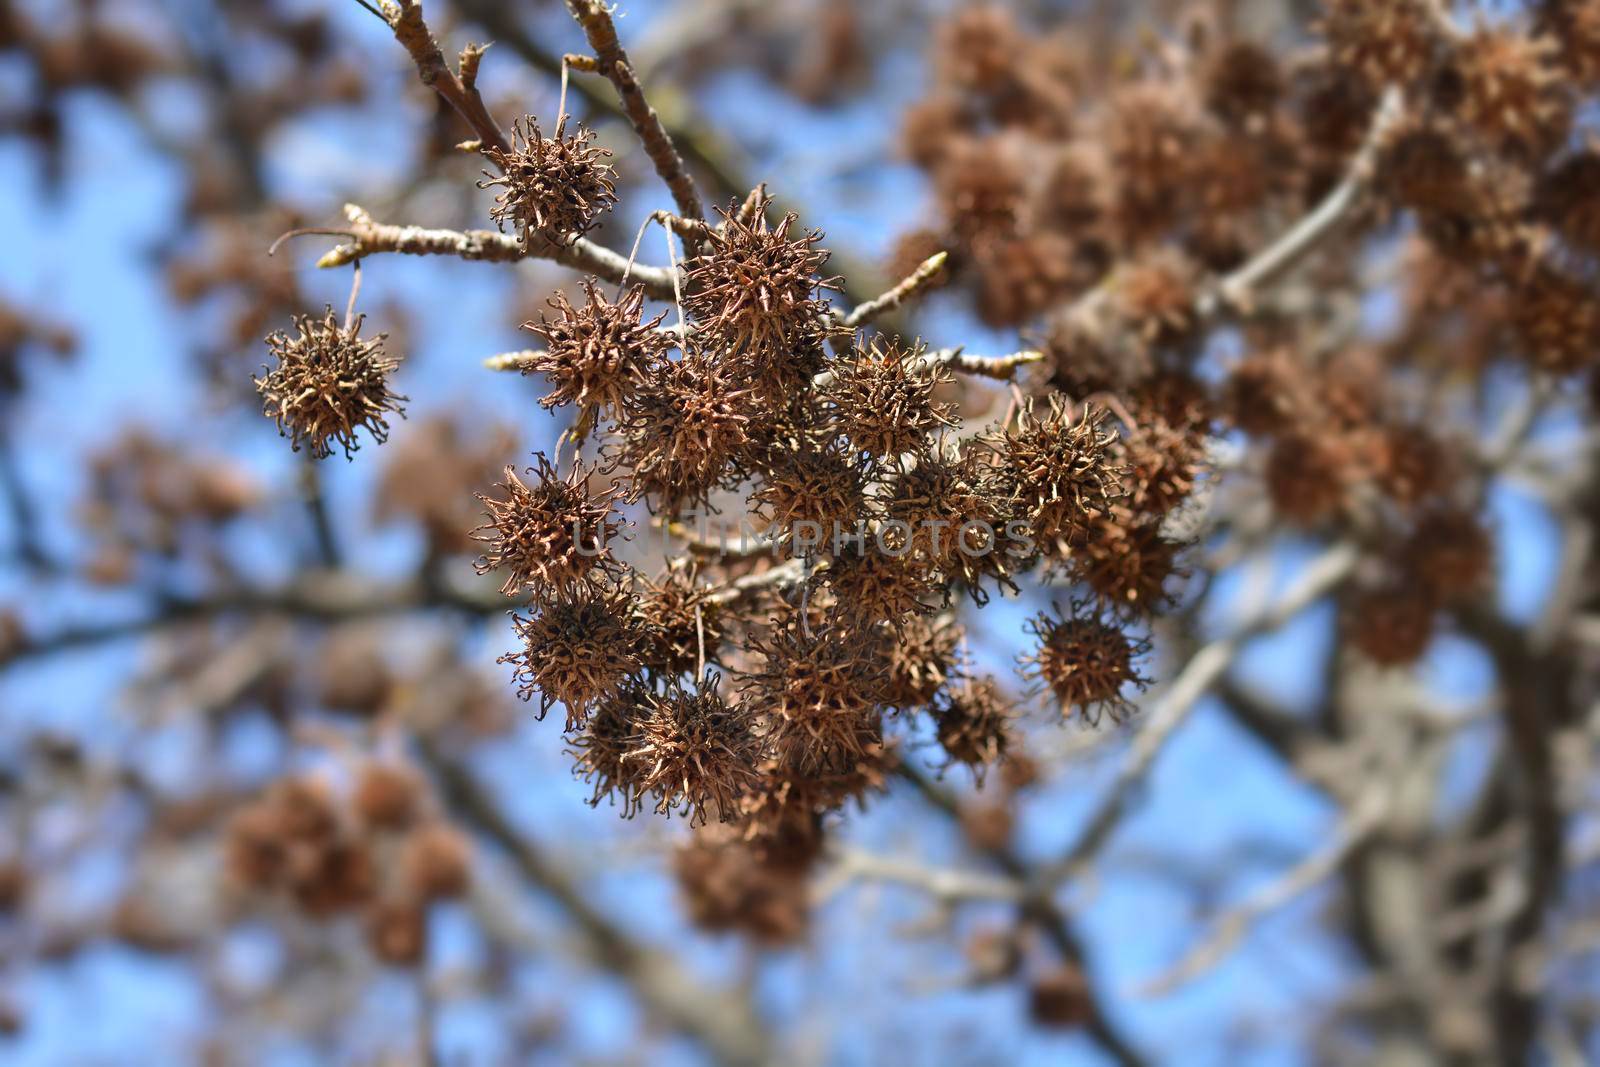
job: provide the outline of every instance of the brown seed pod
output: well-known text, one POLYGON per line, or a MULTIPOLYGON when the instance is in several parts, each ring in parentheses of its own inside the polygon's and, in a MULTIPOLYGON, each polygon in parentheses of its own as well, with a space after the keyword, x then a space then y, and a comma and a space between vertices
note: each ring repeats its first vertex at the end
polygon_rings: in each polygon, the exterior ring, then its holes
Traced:
POLYGON ((1397 424, 1380 427, 1371 446, 1371 464, 1376 482, 1389 497, 1402 506, 1413 507, 1443 491, 1451 482, 1451 459, 1442 443, 1426 428, 1418 424, 1397 424))
POLYGON ((292 337, 281 331, 268 335, 266 342, 277 363, 253 381, 264 400, 264 414, 275 421, 281 435, 289 436, 294 451, 305 445, 316 459, 332 455, 331 443, 337 443, 349 459, 359 447, 355 432, 363 428, 380 444, 387 439, 389 428, 384 416, 391 412, 404 415, 401 405, 407 398, 390 391, 389 378, 399 363, 383 354, 384 334, 369 340, 359 338, 363 317, 357 315, 348 328, 339 324, 330 306, 321 321, 304 315, 295 318, 296 335, 292 337))
POLYGON ((625 758, 638 761, 640 791, 655 794, 657 812, 665 815, 681 809, 695 826, 714 818, 725 822, 737 816, 740 797, 755 784, 763 747, 748 709, 742 704, 729 705, 717 692, 721 678, 713 673, 700 681, 697 689, 686 689, 673 682, 663 694, 648 696, 646 713, 639 719, 636 746, 625 758))
POLYGON ((585 586, 553 596, 530 619, 514 614, 511 619, 524 647, 501 656, 497 662, 512 664, 521 699, 530 700, 537 693, 540 700, 539 718, 543 718, 553 703, 566 705, 568 731, 582 724, 596 703, 616 692, 629 676, 641 670, 640 650, 644 637, 626 593, 605 591, 585 586))
POLYGON ((1197 292, 1197 271, 1193 263, 1175 249, 1162 248, 1139 259, 1119 270, 1113 282, 1112 299, 1116 313, 1141 343, 1153 349, 1184 349, 1195 338, 1199 321, 1195 311, 1197 292))
POLYGON ((1287 79, 1276 55, 1262 44, 1246 39, 1235 39, 1226 42, 1209 56, 1202 71, 1204 96, 1207 106, 1218 116, 1232 123, 1241 124, 1268 116, 1287 92, 1287 79))
POLYGON ((1015 715, 1012 704, 993 678, 968 679, 960 685, 946 690, 933 711, 936 738, 950 762, 966 765, 981 784, 986 769, 999 763, 1006 755, 1013 742, 1012 725, 1015 715))
POLYGON ((695 324, 715 336, 726 353, 736 355, 753 376, 788 357, 804 341, 812 338, 828 304, 816 297, 821 290, 838 287, 833 281, 817 279, 816 273, 830 255, 818 247, 822 234, 813 230, 796 239, 789 236, 799 217, 791 212, 772 228, 764 215, 769 198, 763 198, 749 219, 735 208, 724 212, 724 224, 711 232, 708 250, 689 263, 683 308, 695 324))
POLYGON ((471 848, 468 838, 449 824, 441 821, 431 821, 416 827, 407 835, 401 862, 404 880, 411 894, 423 902, 459 897, 465 894, 471 882, 471 848))
POLYGON ((766 719, 767 738, 774 750, 802 770, 857 760, 882 741, 878 710, 888 681, 883 639, 875 633, 850 630, 834 624, 807 625, 805 621, 792 617, 775 621, 769 633, 752 639, 749 646, 761 659, 744 677, 741 688, 746 703, 766 719))
POLYGON ((553 408, 572 403, 614 415, 622 410, 623 402, 636 391, 649 368, 655 365, 674 344, 670 335, 658 329, 665 311, 646 321, 643 317, 644 287, 635 284, 614 303, 608 302, 593 278, 584 280, 585 304, 576 308, 564 292, 559 292, 549 301, 557 316, 552 318, 542 313, 538 322, 527 322, 522 326, 542 339, 546 347, 522 365, 523 374, 542 373, 553 390, 539 401, 542 407, 553 408))
POLYGON ((488 546, 474 567, 480 575, 500 570, 506 574, 500 592, 508 597, 527 590, 541 598, 619 568, 610 547, 626 522, 612 508, 621 491, 615 484, 595 495, 589 487, 593 471, 577 460, 563 479, 542 451, 535 454, 535 466, 527 469, 532 485, 523 483, 510 465, 505 470, 505 481, 498 486, 505 498, 479 494, 490 521, 472 532, 472 539, 488 546))
POLYGON ((571 737, 568 753, 574 760, 574 775, 593 787, 590 804, 596 808, 603 799, 610 802, 620 796, 623 818, 632 818, 640 809, 644 766, 627 755, 635 749, 640 733, 640 722, 648 710, 648 693, 640 684, 630 681, 599 702, 579 732, 571 737))
POLYGON ((1033 550, 1024 532, 1013 527, 1014 503, 1011 474, 996 467, 984 450, 942 446, 891 481, 883 503, 884 523, 880 532, 884 548, 962 585, 978 604, 986 603, 988 594, 979 583, 988 578, 1015 589, 1012 577, 1033 550))
POLYGON ((374 761, 363 764, 357 777, 352 799, 355 812, 366 825, 387 830, 404 830, 413 823, 420 811, 425 795, 425 785, 420 775, 410 767, 374 761))
POLYGON ((1039 649, 1019 659, 1024 677, 1041 683, 1060 703, 1064 717, 1076 713, 1088 724, 1096 724, 1107 710, 1118 722, 1132 709, 1125 695, 1127 688, 1143 689, 1149 682, 1139 672, 1134 662, 1150 650, 1148 639, 1132 637, 1121 623, 1105 617, 1084 602, 1073 602, 1066 613, 1038 614, 1025 628, 1038 639, 1039 649))
POLYGON ((1125 507, 1144 517, 1160 517, 1168 514, 1190 497, 1206 464, 1206 444, 1201 427, 1175 426, 1160 416, 1136 417, 1138 424, 1129 428, 1117 443, 1118 464, 1125 472, 1122 479, 1125 507))
POLYGON ((1438 28, 1429 9, 1429 0, 1327 0, 1324 17, 1318 27, 1328 41, 1336 65, 1377 87, 1390 83, 1409 85, 1417 81, 1431 68, 1438 43, 1438 28))
POLYGON ((1346 604, 1341 620, 1342 628, 1354 647, 1380 666, 1395 667, 1411 665, 1421 659, 1431 643, 1434 634, 1438 607, 1435 596, 1416 582, 1393 581, 1357 591, 1346 604))
POLYGON ((383 962, 392 966, 409 967, 422 964, 427 952, 427 916, 425 904, 417 900, 402 898, 380 901, 371 908, 366 917, 366 932, 368 945, 375 956, 383 962))
POLYGON ((1065 556, 1067 548, 1084 540, 1097 516, 1104 514, 1122 491, 1123 469, 1117 466, 1114 434, 1105 429, 1106 412, 1099 409, 1066 405, 1052 395, 1046 415, 1038 415, 1031 405, 1018 414, 1016 430, 1007 430, 997 445, 1017 501, 1031 524, 1033 534, 1046 548, 1065 556))
POLYGON ((1305 428, 1286 433, 1277 439, 1268 457, 1265 475, 1267 490, 1275 506, 1285 517, 1298 524, 1310 526, 1328 519, 1345 505, 1351 485, 1356 481, 1358 457, 1349 439, 1332 427, 1325 426, 1320 429, 1305 428))
POLYGON ((1025 40, 1012 11, 999 4, 975 4, 961 9, 939 24, 936 36, 936 62, 941 79, 961 89, 989 93, 998 92, 1013 84, 1025 40))
POLYGON ((1251 353, 1233 367, 1223 391, 1222 408, 1229 421, 1251 436, 1266 436, 1283 432, 1303 418, 1311 406, 1304 366, 1290 348, 1272 347, 1251 353))
POLYGON ((707 503, 712 492, 729 481, 730 467, 751 443, 751 414, 756 402, 746 387, 735 385, 729 374, 701 352, 691 351, 678 360, 661 363, 652 371, 645 386, 626 401, 621 426, 622 441, 614 453, 614 463, 629 467, 633 478, 629 500, 651 497, 654 505, 673 515, 688 506, 707 503))
POLYGON ((1534 207, 1538 217, 1549 226, 1559 229, 1562 238, 1573 242, 1586 252, 1600 254, 1600 147, 1591 145, 1566 157, 1540 178, 1534 197, 1534 207))
POLYGON ((963 635, 963 629, 944 615, 937 618, 916 617, 902 627, 889 650, 888 679, 884 694, 885 703, 899 710, 908 711, 929 705, 938 693, 955 675, 958 669, 957 649, 963 635))
POLYGON ((833 554, 825 571, 813 577, 813 582, 832 593, 832 608, 851 624, 867 628, 883 622, 898 632, 913 618, 931 613, 942 590, 927 575, 923 567, 914 561, 882 551, 868 534, 861 534, 865 547, 853 545, 833 554))
POLYGON ((1118 200, 1118 224, 1130 240, 1160 232, 1168 227, 1182 202, 1193 146, 1200 128, 1199 115, 1188 90, 1175 84, 1153 79, 1130 84, 1116 90, 1108 103, 1100 133, 1114 171, 1118 200))
POLYGON ((960 247, 971 250, 976 244, 1017 234, 1028 198, 1025 144, 1014 136, 991 135, 957 140, 946 146, 935 175, 935 190, 945 218, 960 247))
POLYGON ((777 947, 797 942, 804 935, 809 922, 810 900, 807 862, 797 863, 741 838, 733 828, 712 825, 695 831, 674 855, 672 868, 691 922, 706 932, 739 932, 763 946, 777 947))
POLYGON ((1536 369, 1555 375, 1571 375, 1594 365, 1600 349, 1600 304, 1593 286, 1553 267, 1542 266, 1513 290, 1510 308, 1511 321, 1523 359, 1536 369))
POLYGON ((1480 26, 1456 43, 1447 69, 1447 95, 1459 95, 1458 111, 1464 121, 1503 147, 1533 150, 1556 143, 1563 137, 1570 117, 1570 107, 1557 61, 1559 47, 1552 38, 1527 34, 1509 26, 1480 26))
POLYGON ((1559 43, 1561 59, 1569 74, 1587 88, 1600 81, 1600 0, 1540 0, 1535 5, 1540 31, 1552 37, 1559 43))
POLYGON ((1064 964, 1034 978, 1029 989, 1029 1015, 1037 1026, 1058 1029, 1074 1029, 1085 1026, 1094 1019, 1095 1011, 1090 985, 1079 967, 1072 964, 1064 964))
POLYGON ((1403 551, 1408 570, 1439 603, 1466 601, 1483 591, 1491 576, 1494 562, 1494 542, 1490 533, 1476 514, 1452 508, 1435 507, 1420 515, 1403 551))
POLYGON ((917 166, 931 170, 945 158, 953 144, 972 123, 961 98, 957 95, 940 93, 914 103, 905 111, 901 125, 901 144, 906 157, 917 166))
POLYGON ((812 448, 803 444, 799 447, 773 450, 764 459, 764 471, 750 498, 781 543, 813 549, 819 546, 813 535, 825 546, 836 529, 852 530, 865 518, 865 473, 838 448, 812 448))
POLYGON ((902 455, 922 453, 935 432, 955 425, 950 405, 934 401, 934 391, 954 379, 951 371, 941 364, 924 365, 925 348, 920 344, 909 346, 875 337, 865 345, 858 342, 851 356, 835 365, 832 381, 824 392, 840 431, 854 447, 886 462, 896 462, 902 455))
POLYGON ((542 136, 536 120, 529 115, 513 124, 512 143, 508 149, 486 148, 483 154, 502 171, 498 175, 490 174, 478 185, 499 190, 490 216, 502 229, 510 222, 525 244, 534 234, 561 245, 590 230, 616 202, 614 169, 605 161, 612 153, 593 146, 594 133, 580 125, 574 135, 566 136, 564 116, 551 139, 542 136))
POLYGON ((637 611, 646 635, 642 659, 646 668, 658 677, 669 678, 698 670, 703 652, 706 663, 715 663, 727 635, 723 606, 709 586, 700 583, 698 565, 692 564, 670 568, 659 580, 643 579, 636 595, 637 611))

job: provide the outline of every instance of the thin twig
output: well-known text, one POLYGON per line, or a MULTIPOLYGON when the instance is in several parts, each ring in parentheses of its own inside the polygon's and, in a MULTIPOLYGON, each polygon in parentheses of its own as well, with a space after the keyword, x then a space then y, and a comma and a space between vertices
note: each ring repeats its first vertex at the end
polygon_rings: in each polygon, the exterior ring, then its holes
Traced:
POLYGON ((909 276, 880 296, 861 305, 843 318, 843 324, 848 328, 858 327, 896 309, 926 286, 943 268, 948 258, 948 252, 941 251, 926 260, 909 276))

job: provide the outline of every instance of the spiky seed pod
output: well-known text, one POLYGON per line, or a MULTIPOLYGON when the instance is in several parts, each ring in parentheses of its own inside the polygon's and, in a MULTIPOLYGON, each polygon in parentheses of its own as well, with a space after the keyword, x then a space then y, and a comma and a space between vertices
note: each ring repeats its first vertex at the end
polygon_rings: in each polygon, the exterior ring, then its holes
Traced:
POLYGON ((746 674, 741 688, 746 702, 767 718, 767 736, 776 753, 803 769, 861 758, 876 732, 879 739, 878 708, 887 679, 883 642, 872 635, 831 624, 807 626, 797 619, 777 620, 769 634, 752 638, 749 648, 760 657, 760 664, 746 674))
POLYGON ((1198 115, 1187 90, 1163 81, 1147 80, 1116 89, 1106 111, 1100 138, 1107 147, 1116 178, 1118 221, 1130 239, 1164 230, 1174 217, 1186 186, 1191 151, 1199 129, 1198 115))
POLYGON ((420 811, 425 794, 424 782, 415 770, 398 764, 374 761, 363 765, 357 778, 352 800, 355 811, 365 825, 386 830, 404 830, 412 824, 420 811))
POLYGON ((1245 39, 1234 39, 1225 43, 1210 56, 1202 72, 1205 102, 1214 114, 1232 123, 1243 125, 1253 120, 1263 118, 1273 111, 1286 92, 1287 80, 1276 55, 1261 44, 1245 39))
POLYGON ((726 822, 737 815, 740 797, 755 784, 763 747, 747 707, 728 704, 716 691, 721 679, 712 674, 695 689, 685 689, 674 683, 662 694, 649 697, 646 714, 639 720, 639 735, 627 759, 639 762, 639 788, 657 798, 656 811, 665 815, 681 809, 695 826, 713 819, 726 822))
POLYGON ((366 915, 366 933, 368 945, 375 956, 386 964, 399 967, 411 967, 422 963, 427 953, 427 923, 426 908, 422 902, 408 898, 397 898, 379 901, 366 915))
POLYGON ((1357 591, 1349 600, 1342 615, 1341 625, 1354 647, 1378 665, 1390 667, 1408 666, 1420 660, 1431 644, 1435 629, 1438 605, 1433 595, 1418 583, 1401 580, 1381 584, 1357 591))
POLYGON ((1438 28, 1428 7, 1429 0, 1327 0, 1325 16, 1318 27, 1328 41, 1336 65, 1376 86, 1392 83, 1407 85, 1417 82, 1431 67, 1438 42, 1438 28))
POLYGON ((1028 199, 1027 170, 1024 141, 1003 135, 958 140, 946 147, 935 175, 935 189, 945 217, 961 246, 969 249, 978 243, 1012 235, 1018 231, 1028 199))
POLYGON ((614 458, 632 470, 631 500, 649 496, 657 506, 674 515, 687 505, 707 502, 711 493, 728 480, 729 468, 751 442, 751 413, 755 402, 748 388, 738 386, 704 353, 693 350, 678 360, 661 363, 652 371, 645 386, 625 403, 620 429, 623 438, 614 458))
POLYGON ((1229 421, 1251 436, 1266 436, 1285 431, 1304 417, 1310 407, 1305 369, 1292 350, 1279 347, 1253 352, 1235 365, 1224 387, 1222 408, 1229 421))
POLYGON ((985 239, 974 247, 971 258, 981 285, 977 298, 979 315, 986 324, 997 327, 1021 325, 1057 305, 1065 295, 1085 288, 1103 273, 1104 265, 1099 249, 1089 249, 1088 259, 1080 263, 1080 249, 1067 236, 1047 230, 1035 230, 1013 236, 985 239))
POLYGON ((981 784, 986 769, 1001 762, 1013 742, 1012 725, 1015 715, 1011 702, 993 678, 985 677, 969 681, 946 692, 934 709, 935 732, 939 744, 950 761, 967 766, 981 784))
POLYGON ((1123 507, 1114 507, 1110 512, 1096 520, 1086 541, 1069 562, 1072 574, 1091 588, 1111 609, 1134 615, 1155 613, 1171 602, 1173 594, 1168 587, 1169 580, 1183 574, 1176 561, 1184 545, 1169 539, 1163 532, 1163 523, 1158 519, 1142 519, 1123 507))
POLYGON ((708 249, 688 265, 684 310, 697 325, 713 334, 725 348, 743 358, 752 373, 785 356, 796 340, 812 336, 826 311, 826 302, 817 298, 819 291, 838 287, 833 281, 815 277, 830 253, 817 247, 822 235, 814 230, 792 240, 790 234, 799 216, 790 212, 773 228, 765 218, 767 199, 763 199, 749 220, 734 209, 724 212, 725 222, 711 233, 708 249))
POLYGON ((1511 26, 1480 26, 1456 43, 1449 66, 1449 88, 1459 93, 1459 114, 1469 124, 1502 146, 1534 150, 1560 141, 1569 120, 1570 106, 1557 65, 1558 45, 1550 38, 1526 34, 1511 26))
POLYGON ((886 462, 896 462, 902 455, 922 453, 927 448, 931 434, 955 424, 950 405, 934 401, 934 390, 954 379, 951 371, 943 365, 924 366, 925 347, 920 344, 909 346, 875 337, 868 344, 857 344, 851 358, 838 362, 824 397, 832 406, 838 428, 853 446, 886 462))
POLYGON ((1349 439, 1335 428, 1325 426, 1291 431, 1276 440, 1268 457, 1265 476, 1268 493, 1278 511, 1293 522, 1308 526, 1324 521, 1343 507, 1358 473, 1356 467, 1359 458, 1349 439))
POLYGON ((1441 492, 1452 482, 1450 457, 1441 443, 1429 430, 1417 423, 1381 426, 1371 446, 1371 465, 1376 482, 1392 500, 1405 507, 1412 507, 1441 492))
POLYGON ((674 855, 672 868, 690 920, 705 932, 738 932, 769 948, 797 943, 808 927, 810 904, 808 863, 792 863, 742 839, 733 827, 711 826, 695 831, 674 855))
POLYGON ((865 516, 865 476, 861 468, 851 463, 839 448, 801 448, 776 450, 765 458, 765 469, 750 499, 784 544, 816 534, 824 547, 829 543, 836 529, 852 531, 865 516))
POLYGON ((568 753, 574 760, 573 774, 593 787, 589 805, 597 807, 602 800, 610 802, 620 797, 623 818, 631 818, 640 810, 644 767, 627 755, 636 748, 640 732, 640 722, 647 712, 649 693, 641 684, 630 681, 599 702, 579 732, 570 738, 568 753))
POLYGON ((647 670, 660 678, 671 678, 698 670, 702 651, 707 663, 715 663, 726 636, 726 624, 723 606, 711 589, 700 582, 698 566, 691 565, 670 568, 659 580, 644 579, 636 596, 637 612, 645 633, 645 644, 641 657, 647 670))
POLYGON ((1025 627, 1039 641, 1037 650, 1020 658, 1023 677, 1038 682, 1059 701, 1063 715, 1070 717, 1075 711, 1086 723, 1097 724, 1106 710, 1118 721, 1129 711, 1126 689, 1141 689, 1149 683, 1139 672, 1135 661, 1151 649, 1148 639, 1132 637, 1121 623, 1105 617, 1086 602, 1074 601, 1067 612, 1039 613, 1025 627))
POLYGON ((1049 324, 1044 346, 1050 385, 1067 396, 1079 400, 1098 392, 1121 393, 1153 372, 1154 364, 1148 352, 1120 345, 1107 344, 1102 331, 1087 327, 1074 316, 1063 313, 1049 324))
POLYGON ((622 409, 623 402, 636 391, 647 370, 658 362, 673 343, 671 336, 657 329, 666 312, 647 320, 643 318, 644 287, 634 285, 614 303, 609 302, 593 279, 584 280, 585 303, 581 308, 573 305, 565 293, 558 291, 549 303, 557 313, 554 319, 542 313, 538 322, 526 322, 522 326, 542 339, 546 347, 523 365, 523 373, 542 373, 553 390, 539 401, 545 409, 575 403, 586 410, 594 409, 614 415, 622 409))
POLYGON ((954 94, 936 94, 913 104, 904 111, 901 127, 901 144, 907 159, 921 168, 932 169, 946 157, 953 143, 971 123, 962 98, 954 94))
POLYGON ((1600 146, 1591 145, 1566 157, 1539 179, 1534 197, 1534 208, 1538 217, 1547 224, 1559 230, 1562 237, 1573 242, 1586 252, 1600 254, 1600 146))
POLYGON ((513 125, 512 144, 508 149, 485 148, 484 154, 502 173, 488 176, 478 185, 499 190, 491 216, 502 231, 509 222, 525 244, 534 234, 562 245, 598 225, 599 218, 617 202, 614 169, 606 161, 612 153, 593 145, 594 133, 580 125, 574 135, 566 136, 564 118, 551 138, 543 137, 536 119, 528 116, 513 125))
POLYGON ((348 327, 340 325, 330 306, 322 320, 296 316, 294 337, 281 331, 270 334, 265 341, 277 364, 253 380, 258 393, 264 397, 264 414, 276 422, 280 435, 289 436, 295 452, 304 444, 319 460, 332 454, 331 443, 337 443, 349 459, 359 447, 355 432, 363 428, 381 445, 388 437, 386 413, 403 414, 402 403, 408 399, 390 390, 389 379, 399 362, 383 354, 384 335, 364 340, 359 337, 364 318, 358 315, 348 327))
POLYGON ((1568 72, 1586 88, 1600 82, 1600 0, 1541 0, 1535 5, 1540 30, 1552 37, 1559 43, 1562 61, 1568 72))
POLYGON ((980 606, 989 596, 979 583, 989 578, 1008 588, 1015 588, 1012 576, 1036 549, 1012 527, 1015 497, 1010 473, 995 466, 988 452, 936 445, 933 453, 893 479, 881 504, 885 521, 882 533, 884 548, 962 585, 980 606))
POLYGON ((850 546, 830 558, 827 569, 812 579, 832 593, 832 609, 854 624, 867 627, 885 622, 898 632, 911 618, 931 613, 941 590, 938 584, 929 579, 924 569, 913 561, 886 553, 877 548, 870 535, 866 535, 866 547, 850 546))
POLYGON ((644 636, 631 609, 630 596, 583 586, 556 594, 531 617, 512 616, 513 625, 524 647, 501 656, 497 662, 512 664, 521 699, 531 700, 536 692, 540 701, 539 718, 543 718, 552 704, 561 703, 567 708, 567 730, 573 730, 583 723, 596 703, 616 692, 629 676, 641 670, 640 650, 644 636))
POLYGON ((416 827, 407 835, 401 860, 403 879, 412 895, 423 901, 433 901, 463 896, 470 886, 472 865, 470 841, 461 831, 442 821, 431 821, 416 827))
POLYGON ((1458 128, 1429 116, 1404 120, 1388 132, 1381 146, 1375 182, 1378 188, 1396 205, 1431 214, 1457 214, 1470 206, 1472 201, 1468 177, 1470 172, 1467 150, 1458 128))
POLYGON ((509 597, 524 589, 544 597, 600 574, 613 572, 619 567, 609 547, 626 523, 612 507, 621 490, 614 484, 596 494, 588 486, 594 472, 578 460, 564 479, 543 453, 535 453, 535 466, 526 469, 532 485, 524 483, 509 465, 505 470, 505 481, 498 486, 506 497, 478 494, 491 521, 473 531, 471 538, 488 546, 475 567, 479 574, 503 570, 505 577, 500 592, 509 597))
POLYGON ((1490 578, 1494 561, 1494 541, 1489 531, 1477 516, 1469 512, 1447 507, 1435 507, 1420 515, 1402 554, 1407 563, 1407 569, 1439 603, 1465 601, 1483 591, 1490 578))
POLYGON ((1159 416, 1143 418, 1117 441, 1118 466, 1123 468, 1124 504, 1140 516, 1159 517, 1168 514, 1189 498, 1198 482, 1207 459, 1204 435, 1195 427, 1175 426, 1159 416))
POLYGON ((998 4, 978 4, 961 9, 939 24, 936 37, 937 63, 942 78, 950 84, 967 90, 989 93, 997 92, 1014 83, 1025 41, 1011 10, 998 4))
POLYGON ((313 918, 325 918, 363 906, 372 898, 377 889, 377 872, 374 858, 366 841, 341 839, 320 848, 299 850, 290 857, 299 861, 292 869, 289 885, 290 895, 297 907, 313 918))
POLYGON ((889 650, 888 677, 883 702, 899 710, 908 711, 929 705, 938 693, 955 675, 959 668, 957 650, 963 634, 962 628, 947 617, 936 618, 914 617, 900 630, 889 650))
POLYGON ((1105 428, 1106 414, 1102 409, 1072 407, 1051 396, 1047 413, 1039 416, 1031 405, 1018 414, 1016 430, 1006 431, 998 445, 1008 477, 1015 487, 1016 499, 1031 524, 1034 537, 1061 555, 1084 537, 1095 517, 1105 512, 1121 493, 1122 469, 1116 465, 1116 436, 1105 428))
POLYGON ((1516 288, 1511 299, 1510 316, 1523 359, 1537 369, 1556 375, 1570 375, 1594 365, 1600 350, 1600 302, 1593 286, 1553 267, 1541 266, 1516 288))

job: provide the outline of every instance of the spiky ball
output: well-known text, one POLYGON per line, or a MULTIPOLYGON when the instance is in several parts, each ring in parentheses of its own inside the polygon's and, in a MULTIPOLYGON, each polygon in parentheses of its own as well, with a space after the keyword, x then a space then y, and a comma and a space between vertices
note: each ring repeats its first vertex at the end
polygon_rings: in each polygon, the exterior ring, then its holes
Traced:
POLYGON ((981 782, 985 769, 998 763, 1004 758, 1012 742, 1013 706, 995 680, 985 677, 968 682, 949 690, 933 711, 937 740, 950 761, 967 766, 981 782))
POLYGON ((332 454, 332 444, 338 444, 349 459, 359 447, 355 432, 363 428, 379 443, 386 441, 389 430, 386 413, 404 414, 401 405, 407 398, 391 391, 388 381, 399 362, 383 354, 384 335, 364 340, 359 337, 364 318, 358 315, 348 326, 340 325, 330 306, 322 320, 296 316, 294 337, 279 330, 265 339, 276 362, 262 376, 253 379, 258 393, 264 397, 264 414, 275 421, 281 435, 289 436, 295 452, 305 445, 319 460, 332 454))
POLYGON ((1082 541, 1096 517, 1106 512, 1121 491, 1122 470, 1116 465, 1115 436, 1105 428, 1106 414, 1102 409, 1068 407, 1052 395, 1047 412, 1040 416, 1031 406, 1019 414, 1016 429, 1005 433, 999 445, 1009 479, 1036 538, 1059 551, 1082 541))
POLYGON ((620 411, 624 400, 635 392, 649 367, 653 366, 673 343, 669 335, 657 330, 665 311, 649 320, 643 319, 644 287, 633 286, 614 303, 609 303, 593 279, 584 280, 585 304, 576 308, 563 291, 549 301, 557 317, 541 314, 539 322, 525 322, 524 327, 542 339, 546 347, 523 365, 523 373, 542 373, 553 390, 539 401, 543 407, 553 408, 572 403, 613 414, 620 411))
POLYGON ((510 596, 527 589, 542 597, 617 566, 610 547, 626 522, 615 514, 613 504, 620 491, 614 484, 595 495, 588 488, 592 472, 576 461, 566 478, 560 476, 543 452, 535 454, 535 466, 527 469, 532 485, 523 482, 512 467, 505 468, 505 481, 498 486, 504 497, 479 494, 491 521, 473 531, 472 538, 488 546, 476 566, 478 573, 505 572, 501 595, 510 596))
POLYGON ((738 211, 724 212, 726 222, 709 236, 709 249, 689 264, 684 309, 694 323, 714 335, 730 353, 738 353, 751 372, 758 372, 765 364, 782 358, 797 341, 814 333, 827 307, 817 296, 821 289, 836 287, 833 282, 818 279, 815 272, 827 261, 829 253, 817 247, 822 235, 816 230, 791 238, 798 216, 790 212, 775 226, 768 225, 764 199, 748 222, 738 211))
POLYGON ((490 216, 503 229, 509 222, 525 243, 535 235, 563 245, 590 230, 616 202, 615 171, 606 161, 612 153, 593 145, 594 133, 580 125, 574 135, 566 136, 564 123, 558 124, 554 137, 545 138, 534 117, 528 116, 514 124, 512 144, 508 149, 487 148, 484 154, 502 173, 486 177, 479 186, 499 190, 490 216))
POLYGON ((825 394, 841 432, 857 449, 889 462, 926 450, 930 437, 940 429, 954 425, 950 405, 934 401, 934 391, 954 377, 945 365, 924 365, 925 347, 875 339, 864 345, 858 343, 852 355, 837 366, 825 394))
POLYGON ((618 461, 632 470, 632 499, 648 496, 665 511, 676 515, 685 506, 707 502, 711 493, 728 479, 729 468, 751 441, 750 424, 755 402, 748 388, 737 385, 725 370, 704 353, 692 351, 680 359, 661 363, 651 373, 645 387, 626 401, 620 428, 622 440, 615 454, 618 461))
POLYGON ((512 615, 513 625, 524 647, 501 656, 498 662, 512 664, 522 700, 531 700, 536 693, 540 701, 539 717, 543 718, 552 704, 561 703, 567 708, 569 731, 582 724, 596 703, 616 692, 629 676, 642 669, 639 652, 643 637, 626 594, 609 592, 581 585, 573 591, 557 593, 531 617, 512 615))
POLYGON ((763 746, 746 707, 730 704, 717 693, 718 678, 714 674, 692 690, 673 684, 665 693, 649 697, 647 713, 639 720, 639 737, 626 758, 638 761, 640 790, 655 795, 659 814, 681 809, 695 826, 713 818, 724 822, 737 814, 739 798, 755 783, 763 746))
POLYGON ((1125 690, 1144 687, 1148 682, 1136 668, 1136 660, 1150 650, 1148 640, 1131 636, 1123 625, 1100 614, 1085 602, 1074 602, 1066 613, 1040 613, 1027 624, 1027 631, 1037 638, 1039 648, 1020 659, 1024 677, 1038 681, 1060 702, 1064 716, 1076 712, 1086 722, 1097 723, 1106 710, 1119 719, 1130 709, 1125 690))

